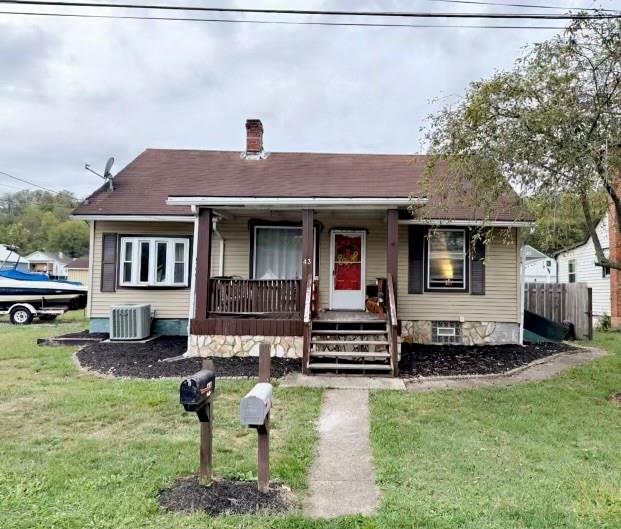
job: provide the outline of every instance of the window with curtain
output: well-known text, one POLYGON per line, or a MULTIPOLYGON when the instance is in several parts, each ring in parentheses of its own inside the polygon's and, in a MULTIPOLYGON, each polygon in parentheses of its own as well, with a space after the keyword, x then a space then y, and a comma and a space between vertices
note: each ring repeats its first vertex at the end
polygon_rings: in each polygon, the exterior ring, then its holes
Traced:
POLYGON ((254 241, 254 279, 300 279, 302 271, 302 229, 298 227, 271 226, 256 226, 254 241))

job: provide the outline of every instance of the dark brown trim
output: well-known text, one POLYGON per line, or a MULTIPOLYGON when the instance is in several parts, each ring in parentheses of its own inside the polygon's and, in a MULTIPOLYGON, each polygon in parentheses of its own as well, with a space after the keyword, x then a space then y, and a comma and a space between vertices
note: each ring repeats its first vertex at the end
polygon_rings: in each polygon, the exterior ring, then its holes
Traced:
POLYGON ((115 292, 117 285, 117 268, 119 251, 118 246, 119 238, 117 233, 102 233, 102 252, 101 263, 100 286, 100 292, 115 292))
POLYGON ((303 321, 298 319, 238 318, 210 318, 208 319, 192 319, 190 323, 190 333, 194 335, 258 336, 303 336, 303 321))
POLYGON ((206 318, 207 314, 207 308, 209 297, 209 289, 211 273, 211 249, 213 237, 213 225, 212 221, 213 217, 212 210, 208 208, 202 208, 199 210, 198 223, 196 266, 195 308, 194 315, 198 318, 206 318))
POLYGON ((398 296, 397 292, 398 288, 398 263, 399 241, 398 209, 392 209, 387 211, 387 242, 386 249, 387 253, 386 260, 387 274, 392 276, 393 289, 395 298, 393 302, 396 308, 398 296))

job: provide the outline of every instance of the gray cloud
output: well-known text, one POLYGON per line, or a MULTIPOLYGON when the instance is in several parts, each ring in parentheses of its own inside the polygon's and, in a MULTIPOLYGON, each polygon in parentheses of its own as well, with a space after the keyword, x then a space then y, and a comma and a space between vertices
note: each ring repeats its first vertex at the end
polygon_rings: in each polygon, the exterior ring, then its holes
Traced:
MULTIPOLYGON (((117 157, 116 171, 147 147, 242 149, 245 118, 261 117, 266 130, 266 146, 269 150, 355 152, 420 152, 424 117, 442 104, 434 100, 460 95, 468 83, 511 65, 525 44, 551 36, 553 32, 518 30, 324 28, 303 26, 267 26, 170 22, 36 18, 0 16, 0 169, 56 189, 69 188, 83 197, 101 183, 82 168, 85 161, 101 167, 109 155, 117 157)), ((356 8, 399 10, 465 10, 469 7, 408 0, 356 2, 356 8)), ((354 7, 351 2, 308 1, 298 5, 333 9, 354 7)), ((274 0, 262 4, 273 7, 292 5, 274 0)), ((0 193, 11 190, 1 184, 14 183, 0 178, 0 193)), ((588 5, 576 0, 573 5, 588 5)))

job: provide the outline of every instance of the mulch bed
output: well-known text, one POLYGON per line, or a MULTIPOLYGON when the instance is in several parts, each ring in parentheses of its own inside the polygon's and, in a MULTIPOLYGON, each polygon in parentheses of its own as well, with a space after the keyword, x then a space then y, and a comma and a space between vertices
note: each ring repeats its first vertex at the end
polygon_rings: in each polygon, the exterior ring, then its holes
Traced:
POLYGON ((290 510, 296 505, 291 491, 287 488, 273 485, 268 493, 262 493, 258 491, 256 482, 224 480, 216 480, 209 486, 200 485, 196 477, 190 477, 179 481, 172 488, 159 491, 158 500, 161 506, 169 511, 179 511, 190 513, 199 511, 207 513, 212 516, 217 516, 225 514, 274 514, 290 510))
MULTIPOLYGON (((187 338, 163 336, 146 343, 118 343, 102 342, 86 346, 76 354, 82 367, 107 375, 142 378, 181 377, 190 375, 202 369, 202 358, 192 358, 169 361, 164 360, 182 355, 187 350, 187 338)), ((221 377, 257 377, 259 370, 258 357, 213 358, 216 374, 221 377)), ((301 370, 301 361, 294 359, 272 358, 271 371, 272 378, 281 378, 287 373, 301 370)))
POLYGON ((410 377, 498 374, 505 372, 559 352, 567 351, 576 348, 562 343, 544 343, 540 344, 529 344, 524 346, 514 345, 492 345, 480 346, 403 344, 399 368, 401 376, 410 377))

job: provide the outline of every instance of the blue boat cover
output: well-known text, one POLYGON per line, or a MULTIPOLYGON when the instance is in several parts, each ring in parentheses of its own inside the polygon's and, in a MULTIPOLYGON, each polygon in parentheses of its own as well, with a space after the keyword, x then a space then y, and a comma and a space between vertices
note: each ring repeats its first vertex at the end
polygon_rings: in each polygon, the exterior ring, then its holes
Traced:
POLYGON ((9 270, 0 270, 0 277, 4 277, 8 279, 18 280, 23 281, 51 281, 48 275, 43 273, 27 272, 22 271, 14 269, 9 270))

